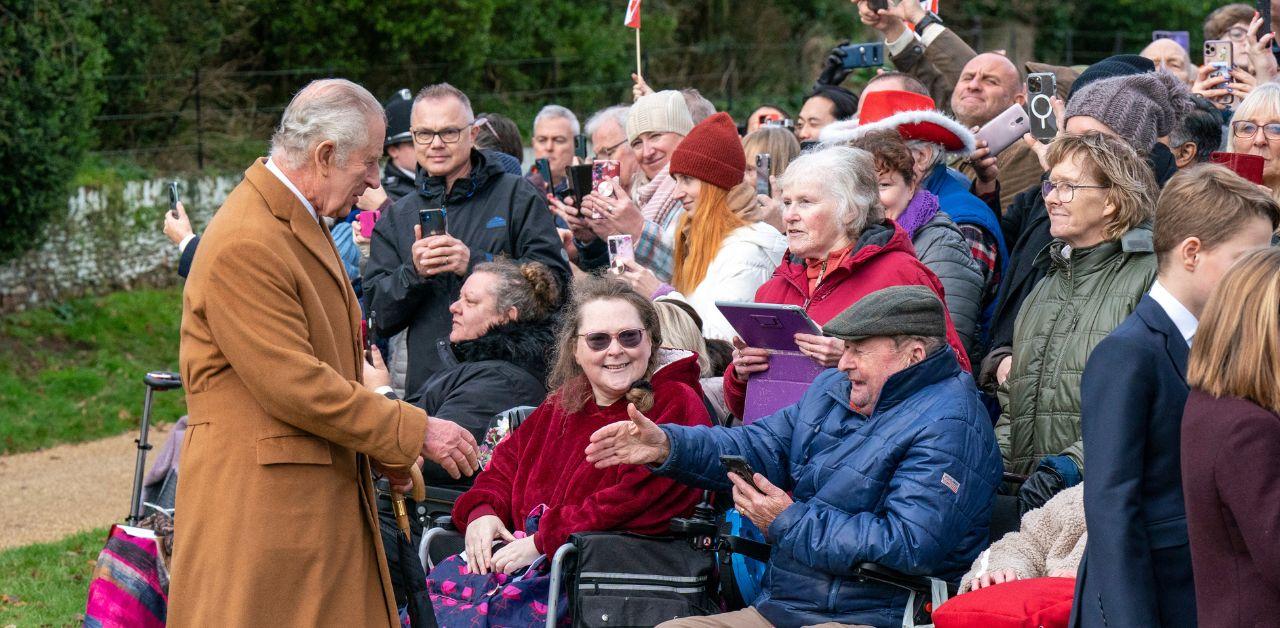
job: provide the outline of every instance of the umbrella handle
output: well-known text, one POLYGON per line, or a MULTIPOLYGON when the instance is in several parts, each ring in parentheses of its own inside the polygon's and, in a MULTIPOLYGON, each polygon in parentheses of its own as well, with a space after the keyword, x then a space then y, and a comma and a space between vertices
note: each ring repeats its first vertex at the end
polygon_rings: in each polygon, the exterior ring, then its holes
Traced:
MULTIPOLYGON (((409 516, 406 505, 404 493, 393 489, 392 494, 392 509, 398 527, 408 540, 412 541, 409 516)), ((415 501, 424 501, 426 497, 425 481, 419 468, 416 464, 411 464, 409 469, 413 485, 412 492, 415 501)))

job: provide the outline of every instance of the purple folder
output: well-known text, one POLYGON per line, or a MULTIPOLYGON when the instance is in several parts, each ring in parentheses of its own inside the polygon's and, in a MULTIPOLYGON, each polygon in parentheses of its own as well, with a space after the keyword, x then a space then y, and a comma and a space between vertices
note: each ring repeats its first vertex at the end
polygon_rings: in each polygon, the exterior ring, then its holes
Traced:
POLYGON ((801 352, 794 341, 794 334, 799 333, 821 335, 821 330, 800 307, 793 305, 721 302, 715 302, 718 308, 748 346, 770 350, 769 370, 752 375, 747 384, 743 423, 748 424, 799 401, 810 384, 826 367, 801 352))

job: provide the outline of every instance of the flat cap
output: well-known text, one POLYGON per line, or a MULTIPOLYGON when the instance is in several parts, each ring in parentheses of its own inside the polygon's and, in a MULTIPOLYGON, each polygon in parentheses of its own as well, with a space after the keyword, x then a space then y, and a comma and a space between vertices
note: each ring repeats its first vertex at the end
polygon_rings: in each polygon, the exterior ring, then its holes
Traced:
POLYGON ((849 341, 854 341, 872 337, 888 337, 906 335, 929 337, 945 337, 947 332, 944 305, 934 292, 927 287, 916 285, 887 287, 864 296, 840 314, 823 326, 823 334, 849 341))

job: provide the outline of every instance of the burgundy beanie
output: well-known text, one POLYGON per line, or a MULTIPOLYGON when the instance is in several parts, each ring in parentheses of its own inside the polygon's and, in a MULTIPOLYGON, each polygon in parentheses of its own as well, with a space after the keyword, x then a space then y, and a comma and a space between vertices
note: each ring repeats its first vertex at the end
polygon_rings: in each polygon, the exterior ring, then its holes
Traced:
POLYGON ((692 129, 675 150, 670 161, 670 175, 682 174, 702 180, 727 190, 743 182, 746 165, 746 161, 737 127, 730 115, 724 112, 719 112, 707 118, 692 129))

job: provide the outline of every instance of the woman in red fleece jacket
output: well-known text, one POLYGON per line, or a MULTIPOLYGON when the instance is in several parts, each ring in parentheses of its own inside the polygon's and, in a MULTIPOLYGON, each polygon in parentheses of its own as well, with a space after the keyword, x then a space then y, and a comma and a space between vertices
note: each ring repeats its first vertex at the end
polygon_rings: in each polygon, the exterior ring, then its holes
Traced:
MULTIPOLYGON (((782 217, 789 249, 772 278, 757 290, 755 302, 799 305, 821 326, 864 296, 887 287, 901 285, 924 285, 944 299, 944 291, 938 277, 920 262, 904 229, 885 217, 873 157, 864 150, 838 146, 804 154, 790 164, 778 183, 783 201, 782 217)), ((735 339, 734 359, 724 375, 725 401, 735 416, 743 416, 747 377, 768 368, 768 354, 766 350, 747 347, 735 339)), ((835 367, 843 351, 843 341, 818 335, 796 334, 798 349, 828 367, 835 367)), ((947 338, 963 370, 970 371, 966 353, 948 313, 947 338)))
POLYGON ((655 422, 688 425, 711 425, 700 395, 699 368, 692 352, 660 349, 659 319, 652 303, 617 279, 589 277, 577 281, 556 342, 558 348, 550 383, 557 390, 495 449, 491 462, 454 506, 453 521, 466 522, 465 542, 468 567, 473 573, 513 572, 554 551, 574 532, 618 530, 647 534, 665 533, 670 519, 688 514, 699 500, 700 491, 654 475, 644 468, 622 466, 601 470, 587 462, 584 453, 591 434, 599 428, 627 418, 627 404, 650 405, 655 422), (545 506, 534 534, 518 538, 513 532, 524 532, 526 518, 538 507, 545 506), (509 542, 494 553, 491 547, 498 538, 509 542))

